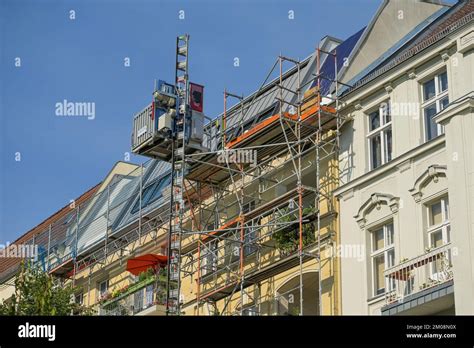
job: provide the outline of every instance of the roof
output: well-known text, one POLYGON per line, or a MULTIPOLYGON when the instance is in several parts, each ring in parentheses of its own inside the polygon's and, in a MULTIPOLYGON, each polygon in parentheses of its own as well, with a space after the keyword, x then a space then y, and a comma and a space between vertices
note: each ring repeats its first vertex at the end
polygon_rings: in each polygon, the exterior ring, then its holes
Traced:
MULTIPOLYGON (((237 136, 244 130, 251 128, 254 123, 261 121, 277 112, 277 100, 280 96, 279 80, 279 76, 267 83, 268 77, 259 89, 226 111, 226 137, 228 141, 237 136)), ((290 91, 296 91, 298 87, 298 75, 296 65, 286 71, 282 75, 282 84, 285 89, 283 89, 281 98, 286 102, 283 105, 283 111, 287 111, 290 106, 290 103, 296 99, 296 95, 290 91)), ((300 68, 300 86, 304 84, 305 80, 314 66, 315 58, 313 54, 301 61, 300 68)), ((208 124, 214 134, 220 133, 222 113, 212 122, 208 124)), ((203 142, 212 152, 220 148, 221 142, 212 140, 212 144, 210 138, 206 136, 203 142)), ((276 61, 269 75, 277 70, 278 61, 276 61)))
MULTIPOLYGON (((32 241, 32 239, 37 237, 44 231, 49 229, 49 226, 58 222, 66 218, 70 214, 72 209, 71 209, 70 204, 65 206, 39 224, 21 236, 12 243, 10 244, 26 244, 32 241)), ((21 262, 22 258, 2 258, 0 261, 0 281, 12 275, 12 272, 16 271, 17 267, 21 262)), ((94 195, 102 183, 99 183, 74 200, 76 206, 82 205, 87 203, 94 195)))
MULTIPOLYGON (((366 26, 360 30, 352 35, 348 38, 342 42, 333 50, 331 52, 336 54, 337 70, 339 73, 342 68, 346 58, 348 58, 364 32, 366 28, 366 26)), ((332 84, 331 80, 335 80, 335 67, 336 67, 333 57, 325 60, 320 69, 320 74, 322 78, 320 82, 321 90, 321 95, 326 95, 330 93, 330 89, 332 84)), ((316 79, 312 84, 311 87, 314 87, 317 83, 316 79)))
MULTIPOLYGON (((254 125, 279 112, 279 106, 278 99, 281 98, 284 102, 282 107, 284 112, 288 112, 291 104, 295 104, 297 97, 292 91, 297 91, 298 87, 298 80, 297 67, 295 66, 285 71, 282 75, 282 94, 280 97, 279 79, 279 75, 267 83, 268 78, 277 70, 278 61, 276 61, 269 75, 260 88, 226 111, 226 140, 229 141, 254 126, 254 125)), ((321 41, 324 47, 319 47, 328 50, 335 51, 340 58, 337 59, 337 69, 340 70, 344 63, 344 58, 349 56, 364 32, 365 27, 343 41, 329 36, 324 37, 321 41), (335 49, 332 48, 337 45, 335 49)), ((316 71, 316 54, 312 53, 310 56, 301 61, 300 67, 299 86, 309 88, 314 86, 315 82, 309 83, 314 77, 313 73, 316 71)), ((221 120, 223 113, 207 125, 208 129, 208 133, 212 133, 212 140, 205 134, 203 143, 212 151, 218 150, 222 143, 216 139, 220 137, 221 120)), ((334 60, 326 58, 329 55, 321 54, 321 74, 328 79, 334 79, 334 60)), ((328 94, 331 86, 331 82, 323 78, 321 82, 323 94, 328 94)))
POLYGON ((79 219, 79 228, 76 242, 75 238, 76 226, 70 231, 69 238, 62 239, 65 249, 63 257, 73 257, 75 248, 79 254, 83 254, 104 241, 108 230, 108 237, 112 237, 126 226, 138 220, 139 212, 133 207, 139 207, 140 199, 140 186, 142 186, 142 215, 160 207, 169 202, 169 196, 166 192, 166 187, 170 186, 169 174, 170 170, 170 163, 156 160, 150 160, 143 164, 143 177, 140 181, 141 171, 141 166, 126 174, 115 174, 108 186, 94 197, 89 210, 79 219))
MULTIPOLYGON (((39 253, 44 255, 49 247, 50 262, 49 266, 52 268, 69 260, 79 253, 83 254, 90 251, 99 244, 104 242, 108 229, 110 238, 127 226, 137 221, 139 213, 133 209, 140 204, 140 186, 142 186, 142 216, 169 203, 169 195, 166 188, 170 186, 170 164, 162 161, 150 160, 143 165, 143 177, 140 181, 140 177, 142 168, 138 166, 127 173, 109 173, 106 178, 107 183, 104 188, 101 182, 76 199, 74 209, 67 205, 31 230, 16 240, 16 244, 23 244, 32 243, 34 238, 34 244, 38 245, 39 253)), ((5 280, 15 274, 22 259, 18 258, 2 258, 0 262, 0 280, 5 280)))
POLYGON ((422 23, 413 30, 374 62, 347 83, 353 87, 341 89, 341 94, 347 94, 359 88, 373 80, 439 41, 455 30, 471 22, 474 18, 474 0, 467 0, 459 2, 450 8, 444 7, 438 11, 425 22, 422 23))
MULTIPOLYGON (((142 183, 143 196, 142 205, 142 215, 147 213, 164 205, 169 203, 170 192, 167 191, 171 186, 170 174, 171 172, 171 164, 167 162, 157 160, 153 160, 144 167, 144 177, 142 183)), ((120 213, 117 209, 117 213, 112 224, 113 232, 118 232, 120 229, 138 219, 139 211, 134 211, 133 207, 139 204, 139 180, 137 177, 135 184, 135 191, 132 195, 128 197, 126 204, 121 204, 121 208, 120 213)), ((128 188, 123 191, 127 192, 128 188)))

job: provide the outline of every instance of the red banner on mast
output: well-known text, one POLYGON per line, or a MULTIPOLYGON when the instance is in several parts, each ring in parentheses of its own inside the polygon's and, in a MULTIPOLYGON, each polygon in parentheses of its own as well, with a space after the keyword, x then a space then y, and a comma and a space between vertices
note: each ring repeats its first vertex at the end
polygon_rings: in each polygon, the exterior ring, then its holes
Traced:
POLYGON ((203 92, 204 86, 192 83, 190 83, 190 105, 191 109, 196 111, 199 112, 203 112, 203 92))

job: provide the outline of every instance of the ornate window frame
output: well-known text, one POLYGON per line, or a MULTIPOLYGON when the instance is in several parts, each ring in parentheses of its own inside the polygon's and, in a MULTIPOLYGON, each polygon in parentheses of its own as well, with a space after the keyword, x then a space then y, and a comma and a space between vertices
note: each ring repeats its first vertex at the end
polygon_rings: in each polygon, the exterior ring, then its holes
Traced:
POLYGON ((398 212, 399 208, 399 198, 389 194, 377 193, 373 193, 370 197, 360 208, 358 212, 354 217, 358 224, 360 229, 365 229, 367 222, 366 215, 375 208, 375 209, 380 210, 382 205, 387 205, 392 213, 393 214, 398 212))
POLYGON ((433 164, 428 167, 416 180, 414 185, 409 191, 413 197, 416 203, 421 203, 423 196, 423 189, 432 181, 436 184, 441 176, 447 177, 447 166, 443 165, 433 164))

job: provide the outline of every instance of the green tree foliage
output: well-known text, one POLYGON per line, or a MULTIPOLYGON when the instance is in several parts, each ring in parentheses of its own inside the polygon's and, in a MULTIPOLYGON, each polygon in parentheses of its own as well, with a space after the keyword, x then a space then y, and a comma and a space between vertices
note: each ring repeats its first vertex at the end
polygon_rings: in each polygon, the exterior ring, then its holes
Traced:
MULTIPOLYGON (((283 209, 281 216, 278 220, 279 223, 286 223, 295 222, 287 228, 282 229, 273 234, 273 239, 275 240, 276 246, 284 255, 293 252, 298 248, 299 242, 298 213, 299 212, 291 212, 287 209, 283 209)), ((315 241, 315 227, 313 222, 308 221, 303 223, 303 246, 307 246, 315 241)), ((314 213, 314 207, 308 207, 303 209, 303 219, 305 220, 314 213)))
POLYGON ((35 267, 23 263, 20 268, 20 271, 15 280, 15 292, 13 296, 2 304, 0 304, 0 315, 43 315, 47 316, 64 315, 89 315, 94 314, 92 310, 78 304, 73 301, 75 289, 70 285, 63 286, 55 285, 52 276, 35 267))

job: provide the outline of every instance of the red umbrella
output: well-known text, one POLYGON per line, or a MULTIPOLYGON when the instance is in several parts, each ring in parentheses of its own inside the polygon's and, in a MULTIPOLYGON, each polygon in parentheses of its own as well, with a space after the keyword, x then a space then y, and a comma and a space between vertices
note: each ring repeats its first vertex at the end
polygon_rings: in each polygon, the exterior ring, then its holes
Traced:
POLYGON ((150 254, 146 254, 127 260, 127 271, 135 275, 138 275, 143 272, 148 270, 150 268, 157 269, 157 266, 162 266, 166 265, 168 260, 167 256, 162 255, 150 254))

